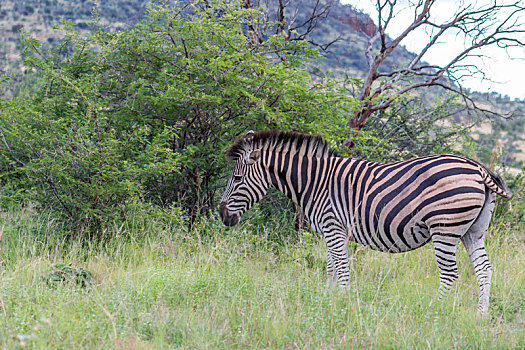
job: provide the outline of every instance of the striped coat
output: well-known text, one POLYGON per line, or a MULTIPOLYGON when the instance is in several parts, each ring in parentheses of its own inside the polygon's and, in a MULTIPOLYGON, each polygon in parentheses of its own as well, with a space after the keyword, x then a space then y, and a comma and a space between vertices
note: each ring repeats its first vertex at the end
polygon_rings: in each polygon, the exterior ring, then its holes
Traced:
POLYGON ((511 194, 501 179, 482 165, 468 158, 452 155, 437 155, 392 163, 379 163, 336 156, 321 138, 292 133, 267 131, 258 133, 250 132, 227 149, 227 157, 236 162, 220 205, 220 215, 224 223, 231 226, 238 223, 241 215, 263 197, 270 186, 274 186, 301 207, 311 227, 325 237, 327 244, 327 271, 330 278, 336 278, 343 287, 348 284, 349 274, 347 244, 351 240, 380 251, 395 253, 413 250, 432 241, 440 274, 440 299, 458 277, 455 252, 459 241, 463 241, 474 267, 480 288, 479 315, 487 311, 492 270, 484 248, 484 237, 492 215, 496 194, 509 198, 511 194))

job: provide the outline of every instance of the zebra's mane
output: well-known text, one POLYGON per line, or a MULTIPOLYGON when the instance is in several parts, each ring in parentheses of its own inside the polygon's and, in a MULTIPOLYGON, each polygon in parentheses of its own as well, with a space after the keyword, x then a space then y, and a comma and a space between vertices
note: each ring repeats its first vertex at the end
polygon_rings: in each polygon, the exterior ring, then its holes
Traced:
POLYGON ((287 132, 276 130, 268 130, 259 132, 253 134, 253 138, 248 138, 244 137, 240 138, 229 147, 226 151, 226 158, 231 161, 236 161, 240 155, 247 151, 256 149, 269 150, 277 152, 287 153, 292 151, 299 155, 311 156, 321 158, 325 157, 336 156, 335 152, 330 149, 326 141, 320 136, 314 136, 293 132, 287 132))

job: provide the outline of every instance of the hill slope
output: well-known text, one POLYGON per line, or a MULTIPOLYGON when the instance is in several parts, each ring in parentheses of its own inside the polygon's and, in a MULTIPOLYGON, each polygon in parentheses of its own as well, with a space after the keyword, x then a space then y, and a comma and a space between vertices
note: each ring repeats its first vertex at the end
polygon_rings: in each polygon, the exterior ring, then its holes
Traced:
MULTIPOLYGON (((81 29, 87 29, 93 16, 93 9, 96 8, 101 21, 116 30, 130 28, 143 17, 151 1, 129 0, 102 1, 84 0, 76 2, 61 0, 3 0, 0 4, 0 62, 4 62, 4 67, 13 67, 13 63, 20 59, 20 51, 18 45, 20 29, 25 31, 43 42, 52 44, 57 38, 53 26, 59 24, 62 19, 70 20, 74 24, 81 29)), ((358 76, 363 76, 368 66, 364 55, 368 36, 375 30, 375 26, 370 18, 349 5, 343 5, 337 1, 333 6, 327 17, 321 21, 317 29, 312 32, 311 39, 319 44, 325 44, 333 40, 339 39, 326 50, 326 59, 321 62, 323 67, 338 72, 344 72, 358 76)), ((311 1, 293 1, 287 8, 288 13, 296 15, 296 23, 300 22, 313 11, 314 5, 311 1)), ((396 66, 410 59, 414 55, 402 47, 390 56, 386 62, 390 66, 396 66)))

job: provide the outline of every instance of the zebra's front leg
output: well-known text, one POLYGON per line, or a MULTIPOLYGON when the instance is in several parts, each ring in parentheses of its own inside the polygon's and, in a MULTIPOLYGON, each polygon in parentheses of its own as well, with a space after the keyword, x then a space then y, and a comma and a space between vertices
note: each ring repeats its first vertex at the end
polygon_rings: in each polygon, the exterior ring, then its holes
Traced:
POLYGON ((328 250, 327 267, 327 272, 330 268, 330 265, 332 265, 332 271, 336 270, 332 276, 337 276, 337 280, 340 287, 344 288, 348 285, 349 281, 349 268, 348 253, 346 245, 346 236, 344 231, 340 232, 333 232, 329 235, 325 235, 328 250))
POLYGON ((335 266, 330 252, 328 249, 327 254, 327 285, 332 286, 336 284, 337 280, 337 276, 335 266))

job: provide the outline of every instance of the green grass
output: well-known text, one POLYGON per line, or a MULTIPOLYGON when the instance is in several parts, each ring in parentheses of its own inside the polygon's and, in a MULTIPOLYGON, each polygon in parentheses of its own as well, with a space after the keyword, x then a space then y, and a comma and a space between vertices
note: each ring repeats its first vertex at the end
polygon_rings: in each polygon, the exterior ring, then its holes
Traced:
POLYGON ((438 273, 431 246, 405 254, 392 255, 366 250, 358 252, 351 264, 351 284, 347 291, 327 286, 325 278, 325 248, 322 240, 305 236, 295 243, 279 244, 272 241, 272 232, 246 224, 237 229, 226 229, 216 222, 207 222, 191 233, 175 227, 170 228, 148 220, 128 226, 115 227, 113 241, 87 248, 78 243, 68 244, 56 237, 56 225, 49 218, 32 216, 24 212, 3 213, 3 233, 1 247, 0 318, 0 343, 5 348, 129 349, 172 348, 418 348, 525 348, 525 242, 523 232, 491 232, 488 248, 494 272, 489 319, 476 323, 477 283, 464 249, 459 249, 460 279, 444 305, 436 326, 432 320, 437 308, 432 302, 438 286, 438 273), (90 288, 83 288, 72 282, 49 284, 45 278, 59 262, 90 270, 95 280, 90 288))

